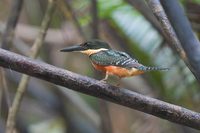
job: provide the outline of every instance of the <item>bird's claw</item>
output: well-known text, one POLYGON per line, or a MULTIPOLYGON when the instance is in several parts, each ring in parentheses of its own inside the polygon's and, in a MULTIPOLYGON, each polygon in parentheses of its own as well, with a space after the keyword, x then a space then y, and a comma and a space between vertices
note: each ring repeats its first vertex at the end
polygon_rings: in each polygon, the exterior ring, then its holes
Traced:
POLYGON ((100 82, 102 82, 106 83, 107 81, 107 79, 103 78, 105 79, 101 79, 100 82))

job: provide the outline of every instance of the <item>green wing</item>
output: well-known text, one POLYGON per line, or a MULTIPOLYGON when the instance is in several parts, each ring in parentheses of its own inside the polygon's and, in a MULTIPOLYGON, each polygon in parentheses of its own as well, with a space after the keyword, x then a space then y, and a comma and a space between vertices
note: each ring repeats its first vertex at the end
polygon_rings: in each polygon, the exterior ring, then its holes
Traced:
POLYGON ((92 62, 98 65, 107 66, 111 65, 114 66, 119 66, 127 68, 133 68, 133 67, 137 68, 141 66, 142 65, 138 63, 138 61, 132 58, 127 54, 123 52, 112 50, 105 50, 107 51, 102 51, 95 54, 90 55, 90 58, 92 62))

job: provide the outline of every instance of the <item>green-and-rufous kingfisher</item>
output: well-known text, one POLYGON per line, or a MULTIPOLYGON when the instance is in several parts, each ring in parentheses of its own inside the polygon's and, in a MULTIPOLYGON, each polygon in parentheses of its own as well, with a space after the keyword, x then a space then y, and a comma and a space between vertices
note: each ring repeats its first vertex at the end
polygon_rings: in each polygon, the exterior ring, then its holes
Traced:
POLYGON ((79 44, 81 45, 76 45, 62 49, 61 52, 80 52, 85 54, 88 55, 95 69, 105 72, 106 74, 105 78, 102 80, 107 80, 109 74, 110 75, 114 75, 120 78, 128 77, 142 74, 149 71, 158 70, 168 70, 168 68, 155 67, 151 67, 145 66, 141 64, 135 59, 128 55, 127 53, 119 51, 113 50, 106 42, 99 40, 91 40, 86 42, 79 44))

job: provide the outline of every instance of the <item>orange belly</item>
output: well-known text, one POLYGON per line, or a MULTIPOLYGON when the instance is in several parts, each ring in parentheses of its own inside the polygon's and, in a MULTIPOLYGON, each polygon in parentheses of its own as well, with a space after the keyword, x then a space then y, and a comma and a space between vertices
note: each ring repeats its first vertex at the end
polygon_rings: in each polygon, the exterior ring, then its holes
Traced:
POLYGON ((94 64, 92 65, 96 68, 95 69, 105 72, 106 72, 110 75, 115 75, 121 78, 126 77, 134 76, 135 75, 139 75, 144 73, 145 72, 134 68, 130 69, 128 69, 116 66, 103 66, 94 64))

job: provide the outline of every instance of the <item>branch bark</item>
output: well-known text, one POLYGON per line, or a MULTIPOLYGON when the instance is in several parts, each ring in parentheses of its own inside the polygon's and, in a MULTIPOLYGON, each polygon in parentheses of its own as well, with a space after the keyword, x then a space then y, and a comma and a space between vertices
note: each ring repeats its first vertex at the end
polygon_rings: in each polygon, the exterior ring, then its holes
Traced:
POLYGON ((119 88, 90 78, 73 73, 63 69, 58 68, 54 66, 31 59, 11 52, 1 49, 0 50, 0 66, 7 68, 33 76, 47 81, 58 85, 66 87, 75 91, 81 92, 86 94, 100 98, 125 106, 159 117, 164 119, 200 130, 200 113, 194 112, 185 108, 175 105, 168 103, 152 98, 139 94, 123 88, 119 88))

